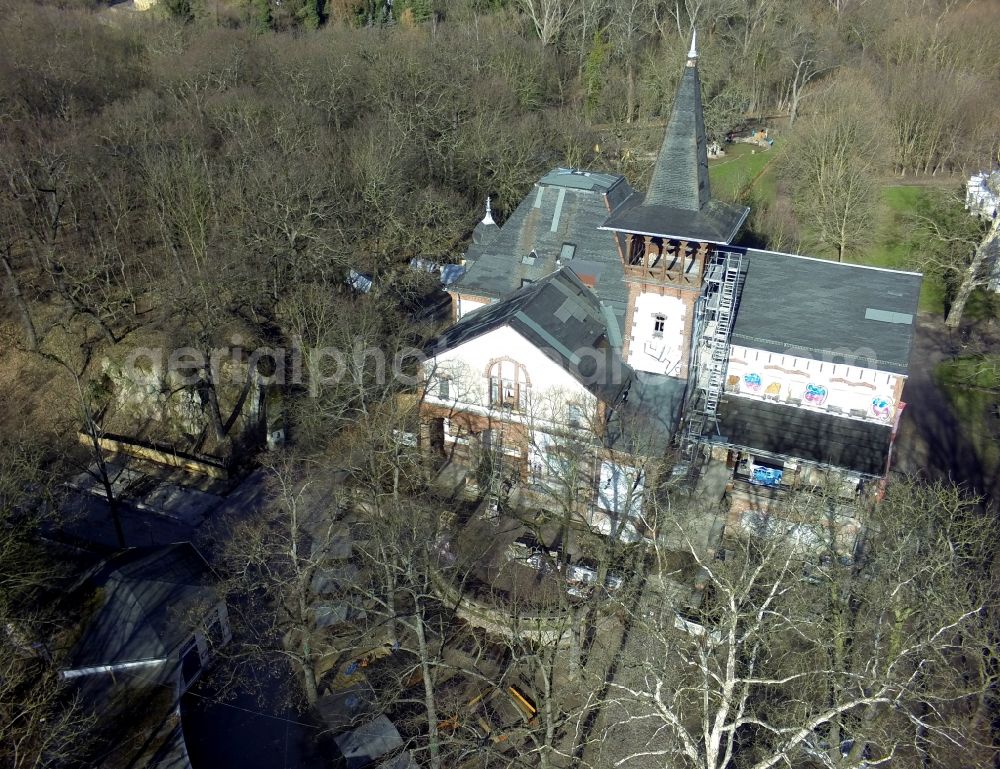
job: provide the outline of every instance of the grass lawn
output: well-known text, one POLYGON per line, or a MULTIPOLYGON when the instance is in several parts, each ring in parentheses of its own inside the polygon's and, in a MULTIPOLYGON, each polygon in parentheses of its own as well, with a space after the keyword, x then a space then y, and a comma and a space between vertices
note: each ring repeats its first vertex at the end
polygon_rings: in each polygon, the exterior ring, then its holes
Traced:
POLYGON ((726 156, 709 162, 710 180, 714 197, 723 200, 732 200, 738 197, 742 189, 750 182, 754 180, 754 191, 772 202, 777 193, 777 181, 772 162, 779 156, 782 143, 779 138, 768 151, 753 145, 738 143, 725 146, 726 156))
MULTIPOLYGON (((917 270, 912 253, 914 236, 908 217, 927 193, 927 188, 917 185, 890 185, 883 187, 877 212, 874 236, 864 251, 847 257, 848 261, 871 266, 913 271, 917 270)), ((773 202, 778 193, 776 161, 780 156, 782 144, 780 138, 767 152, 750 144, 731 144, 726 146, 726 157, 709 162, 710 179, 714 196, 722 200, 733 200, 740 196, 747 184, 752 182, 755 195, 758 199, 773 202)), ((928 275, 924 277, 919 306, 920 311, 943 314, 945 303, 945 288, 939 277, 928 275)))
POLYGON ((1000 443, 997 439, 1000 427, 997 403, 1000 398, 1000 355, 959 357, 939 364, 935 370, 935 379, 949 399, 964 430, 972 444, 981 463, 986 477, 994 477, 1000 468, 1000 443))
MULTIPOLYGON (((886 186, 882 190, 877 219, 875 237, 866 251, 848 257, 849 261, 870 266, 917 271, 912 254, 913 231, 907 217, 927 193, 925 188, 918 186, 886 186)), ((925 276, 920 297, 919 310, 940 314, 944 313, 945 287, 936 276, 925 276)))

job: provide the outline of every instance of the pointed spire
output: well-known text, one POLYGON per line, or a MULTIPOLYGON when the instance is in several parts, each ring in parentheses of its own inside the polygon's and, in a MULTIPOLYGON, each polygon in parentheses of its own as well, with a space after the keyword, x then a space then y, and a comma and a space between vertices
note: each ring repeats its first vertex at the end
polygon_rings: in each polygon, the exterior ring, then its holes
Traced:
POLYGON ((491 204, 491 197, 486 197, 485 214, 482 220, 473 228, 473 243, 479 245, 489 245, 496 237, 500 230, 492 217, 491 204))
POLYGON ((682 72, 659 154, 655 162, 649 186, 641 203, 619 206, 608 218, 601 228, 628 234, 662 237, 706 243, 729 243, 733 241, 749 212, 748 208, 724 203, 712 199, 709 180, 706 138, 697 61, 696 34, 693 30, 687 63, 682 72))
POLYGON ((707 150, 701 96, 701 89, 697 66, 696 33, 693 33, 687 64, 682 74, 661 148, 655 164, 651 181, 645 199, 647 204, 668 206, 674 208, 699 211, 711 200, 708 172, 707 150))
POLYGON ((687 56, 687 66, 695 66, 698 54, 696 48, 696 29, 692 29, 692 35, 691 46, 687 56))

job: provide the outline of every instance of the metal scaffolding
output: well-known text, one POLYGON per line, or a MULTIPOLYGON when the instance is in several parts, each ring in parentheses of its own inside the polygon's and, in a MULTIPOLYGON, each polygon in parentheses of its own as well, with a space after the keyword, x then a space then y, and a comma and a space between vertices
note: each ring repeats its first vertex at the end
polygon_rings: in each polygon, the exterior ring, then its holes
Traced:
POLYGON ((705 291, 696 328, 704 336, 696 342, 697 357, 694 379, 698 392, 689 403, 685 436, 687 444, 700 442, 708 429, 717 428, 717 410, 724 388, 728 360, 730 336, 744 276, 744 253, 719 249, 714 252, 706 270, 705 291))

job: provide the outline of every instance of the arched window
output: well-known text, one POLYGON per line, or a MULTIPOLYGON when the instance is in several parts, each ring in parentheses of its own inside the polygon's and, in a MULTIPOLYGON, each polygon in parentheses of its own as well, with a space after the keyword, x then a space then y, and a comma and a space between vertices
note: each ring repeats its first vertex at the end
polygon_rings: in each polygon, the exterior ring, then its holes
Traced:
POLYGON ((530 384, 525 367, 509 359, 501 359, 491 363, 487 373, 489 384, 490 406, 508 408, 520 411, 526 411, 528 403, 530 384))

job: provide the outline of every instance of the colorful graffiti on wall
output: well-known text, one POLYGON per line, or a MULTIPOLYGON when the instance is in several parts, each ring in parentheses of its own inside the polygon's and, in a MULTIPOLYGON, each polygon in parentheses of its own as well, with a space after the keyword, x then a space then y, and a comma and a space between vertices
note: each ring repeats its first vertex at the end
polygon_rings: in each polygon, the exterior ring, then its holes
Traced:
POLYGON ((806 404, 816 406, 823 406, 826 402, 829 395, 829 390, 825 385, 814 383, 808 383, 805 388, 803 399, 806 404))
POLYGON ((751 393, 758 393, 761 391, 763 383, 762 377, 756 373, 753 372, 743 375, 743 385, 746 390, 751 393))
POLYGON ((760 485, 770 487, 780 487, 783 472, 781 469, 771 468, 763 466, 753 466, 750 475, 750 483, 754 485, 760 485))
POLYGON ((882 396, 875 396, 871 402, 871 412, 873 416, 882 421, 887 421, 891 418, 893 411, 893 403, 892 399, 882 396))

